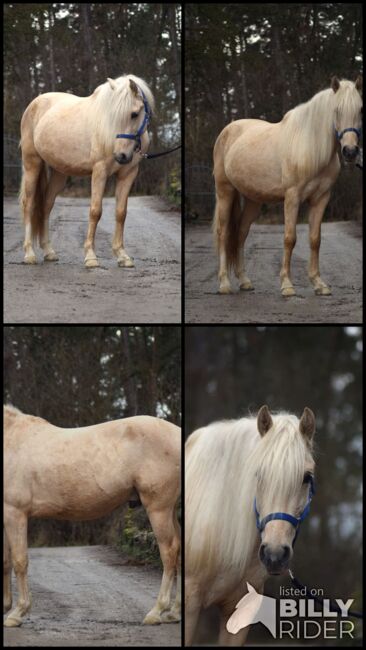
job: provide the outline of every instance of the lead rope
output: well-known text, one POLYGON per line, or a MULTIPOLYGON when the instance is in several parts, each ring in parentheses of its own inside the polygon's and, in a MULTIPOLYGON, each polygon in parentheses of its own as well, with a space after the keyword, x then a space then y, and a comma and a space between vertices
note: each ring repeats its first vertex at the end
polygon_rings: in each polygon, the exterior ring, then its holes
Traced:
POLYGON ((144 153, 146 154, 140 153, 140 154, 142 158, 147 159, 151 159, 160 157, 168 154, 177 150, 181 148, 181 145, 179 145, 175 147, 164 152, 162 152, 155 154, 150 154, 144 153))
MULTIPOLYGON (((305 594, 307 598, 311 598, 315 600, 319 604, 323 605, 324 598, 320 598, 316 596, 309 593, 309 588, 301 583, 301 582, 297 580, 290 569, 288 569, 289 575, 292 582, 297 588, 301 589, 305 589, 305 594)), ((334 606, 332 610, 329 606, 330 611, 335 612, 341 614, 342 612, 341 608, 335 603, 333 599, 329 599, 330 603, 334 606)), ((348 616, 358 618, 363 618, 363 613, 359 612, 354 612, 349 610, 348 616)))

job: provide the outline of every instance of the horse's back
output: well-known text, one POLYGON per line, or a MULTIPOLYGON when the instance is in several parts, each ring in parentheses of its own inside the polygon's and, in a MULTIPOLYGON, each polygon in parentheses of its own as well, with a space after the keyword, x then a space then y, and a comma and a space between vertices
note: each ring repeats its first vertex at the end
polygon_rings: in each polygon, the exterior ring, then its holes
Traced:
POLYGON ((54 107, 56 105, 60 105, 71 106, 80 101, 80 98, 68 93, 54 92, 48 92, 40 95, 30 102, 23 114, 21 122, 21 132, 31 123, 35 126, 47 111, 54 107))

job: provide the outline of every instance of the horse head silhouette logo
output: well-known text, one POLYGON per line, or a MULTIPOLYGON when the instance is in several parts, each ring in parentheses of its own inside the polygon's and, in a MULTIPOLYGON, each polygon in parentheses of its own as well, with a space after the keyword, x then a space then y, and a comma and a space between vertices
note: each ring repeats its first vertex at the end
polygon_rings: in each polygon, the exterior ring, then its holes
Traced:
POLYGON ((236 634, 240 630, 246 626, 260 622, 268 628, 274 638, 276 638, 276 599, 260 594, 247 582, 248 593, 237 603, 235 610, 227 622, 226 627, 229 633, 236 634))

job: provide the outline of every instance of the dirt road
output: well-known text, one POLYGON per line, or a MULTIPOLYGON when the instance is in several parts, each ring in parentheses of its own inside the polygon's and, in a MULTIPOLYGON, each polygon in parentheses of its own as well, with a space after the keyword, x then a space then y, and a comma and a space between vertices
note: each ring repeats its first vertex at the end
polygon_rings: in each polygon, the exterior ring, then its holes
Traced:
POLYGON ((191 225, 186 228, 185 245, 186 293, 186 323, 362 323, 362 253, 361 224, 352 222, 323 223, 320 265, 323 278, 332 288, 332 296, 315 296, 307 277, 307 268, 309 253, 307 225, 299 225, 297 229, 297 243, 294 251, 292 265, 292 279, 297 295, 291 298, 282 298, 280 291, 279 274, 283 251, 283 226, 253 224, 246 245, 246 269, 254 287, 254 291, 239 293, 236 279, 233 280, 234 293, 230 295, 219 295, 217 277, 218 261, 214 250, 210 224, 191 225))
POLYGON ((123 558, 112 547, 94 546, 88 547, 49 548, 30 549, 29 572, 30 589, 32 596, 32 609, 20 628, 5 628, 5 646, 117 646, 121 647, 140 646, 181 646, 181 624, 164 624, 156 626, 145 626, 141 624, 145 615, 153 605, 159 590, 161 575, 160 570, 125 564, 123 558))
POLYGON ((180 214, 158 197, 133 197, 129 199, 125 236, 126 249, 135 262, 135 268, 118 268, 116 260, 112 255, 111 245, 115 220, 114 216, 115 200, 107 197, 103 202, 103 214, 98 226, 96 237, 96 251, 101 267, 96 269, 86 269, 83 264, 83 242, 87 233, 89 199, 58 198, 51 214, 52 240, 60 261, 45 263, 38 249, 39 264, 32 266, 23 264, 23 253, 22 249, 23 231, 17 199, 6 199, 4 208, 5 220, 5 231, 4 310, 6 323, 177 323, 181 320, 181 227, 180 214))

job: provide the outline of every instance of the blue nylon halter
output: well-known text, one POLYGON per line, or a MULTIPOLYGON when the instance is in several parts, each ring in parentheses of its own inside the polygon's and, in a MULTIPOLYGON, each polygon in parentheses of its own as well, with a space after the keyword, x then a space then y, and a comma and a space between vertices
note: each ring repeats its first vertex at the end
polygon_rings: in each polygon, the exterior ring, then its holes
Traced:
POLYGON ((361 129, 359 129, 352 127, 347 128, 340 132, 339 133, 334 125, 334 128, 337 140, 340 141, 345 133, 348 132, 355 132, 358 138, 359 141, 361 137, 361 129))
POLYGON ((260 521, 260 516, 256 506, 256 499, 254 499, 254 510, 256 518, 256 523, 258 530, 262 533, 267 523, 274 520, 284 520, 292 524, 296 530, 296 533, 292 545, 295 543, 298 533, 300 524, 309 513, 310 509, 310 505, 315 491, 314 481, 312 476, 309 476, 309 491, 307 501, 303 510, 298 518, 287 513, 277 512, 269 514, 260 521))
POLYGON ((117 134, 115 138, 123 138, 132 140, 136 140, 138 146, 138 150, 141 150, 141 137, 145 130, 148 126, 151 118, 152 112, 149 105, 146 97, 144 93, 140 87, 139 89, 140 93, 143 100, 144 110, 144 117, 142 122, 139 128, 135 134, 117 134))

